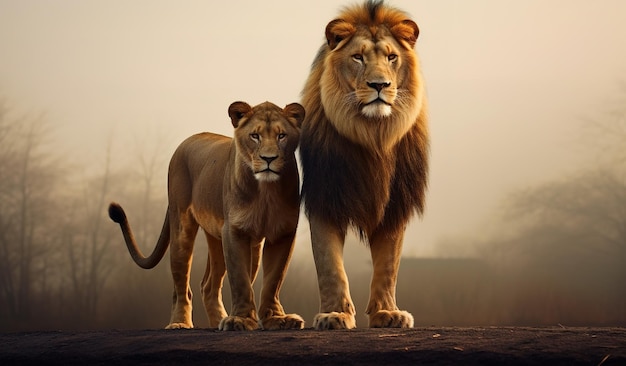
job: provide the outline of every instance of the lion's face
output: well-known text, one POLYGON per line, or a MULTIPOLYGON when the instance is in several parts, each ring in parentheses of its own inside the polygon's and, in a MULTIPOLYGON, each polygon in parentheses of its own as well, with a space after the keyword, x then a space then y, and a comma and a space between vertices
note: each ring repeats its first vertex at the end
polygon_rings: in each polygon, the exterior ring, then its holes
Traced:
POLYGON ((324 70, 320 82, 321 99, 325 112, 333 124, 341 134, 360 144, 375 148, 387 149, 398 141, 409 129, 415 121, 421 108, 421 95, 415 95, 422 92, 418 60, 413 48, 418 32, 417 24, 409 20, 403 20, 395 24, 381 24, 370 26, 358 23, 353 20, 338 19, 329 23, 326 30, 328 45, 330 49, 324 61, 324 70))
POLYGON ((241 159, 252 172, 257 180, 269 182, 278 180, 285 165, 295 159, 294 154, 299 142, 300 128, 305 113, 303 107, 297 103, 289 104, 283 110, 272 103, 266 102, 253 108, 243 102, 234 102, 229 109, 229 114, 235 130, 235 139, 241 159))
MULTIPOLYGON (((345 47, 335 60, 335 67, 340 69, 346 83, 344 99, 366 118, 374 119, 387 117, 392 114, 392 107, 398 95, 398 73, 402 65, 401 52, 398 43, 390 36, 383 37, 376 42, 366 35, 356 35, 345 47)), ((326 95, 333 93, 322 93, 326 95)))

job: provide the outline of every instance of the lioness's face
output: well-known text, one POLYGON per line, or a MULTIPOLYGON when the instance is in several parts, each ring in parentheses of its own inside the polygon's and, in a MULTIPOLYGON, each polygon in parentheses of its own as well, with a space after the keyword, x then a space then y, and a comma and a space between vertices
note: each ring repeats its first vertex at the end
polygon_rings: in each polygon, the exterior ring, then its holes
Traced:
POLYGON ((300 132, 300 126, 304 116, 304 108, 296 103, 291 104, 282 109, 271 103, 266 102, 253 108, 242 102, 232 103, 229 113, 235 127, 235 138, 238 149, 238 153, 242 159, 251 170, 257 180, 269 182, 278 180, 285 166, 295 161, 294 153, 298 145, 300 132))

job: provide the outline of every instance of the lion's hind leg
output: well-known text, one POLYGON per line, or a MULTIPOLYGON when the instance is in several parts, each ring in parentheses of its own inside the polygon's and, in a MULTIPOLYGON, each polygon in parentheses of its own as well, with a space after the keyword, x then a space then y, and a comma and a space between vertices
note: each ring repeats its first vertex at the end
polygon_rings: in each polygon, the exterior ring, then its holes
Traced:
POLYGON ((261 327, 266 330, 303 329, 305 323, 302 317, 297 314, 286 314, 279 300, 279 294, 287 269, 293 248, 295 234, 292 234, 275 241, 271 242, 266 241, 263 251, 263 286, 261 294, 261 302, 259 308, 259 315, 261 327))
POLYGON ((201 287, 203 302, 208 319, 210 328, 218 328, 221 320, 227 316, 222 299, 222 293, 223 281, 225 276, 226 270, 221 240, 212 236, 205 231, 205 235, 208 243, 208 253, 207 264, 204 276, 201 283, 201 287))

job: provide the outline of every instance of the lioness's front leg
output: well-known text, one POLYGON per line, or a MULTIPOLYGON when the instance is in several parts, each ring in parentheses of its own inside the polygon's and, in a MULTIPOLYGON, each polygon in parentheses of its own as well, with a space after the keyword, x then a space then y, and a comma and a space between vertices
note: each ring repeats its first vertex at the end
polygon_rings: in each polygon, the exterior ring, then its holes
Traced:
POLYGON ((222 238, 226 267, 231 290, 232 300, 232 307, 231 314, 220 321, 219 330, 253 330, 258 328, 258 319, 254 299, 254 294, 252 286, 252 275, 256 275, 256 273, 252 273, 253 267, 251 260, 258 257, 252 254, 252 250, 258 250, 258 246, 251 243, 251 238, 241 231, 235 228, 231 228, 225 223, 222 238))
POLYGON ((403 238, 403 232, 385 232, 381 231, 375 233, 370 239, 370 247, 373 264, 373 273, 370 292, 370 298, 366 312, 369 317, 369 327, 412 328, 414 324, 414 318, 409 312, 398 309, 395 296, 396 290, 397 277, 400 261, 403 238))
POLYGON ((295 232, 276 241, 270 241, 266 240, 263 252, 263 283, 259 313, 261 327, 266 330, 295 329, 302 329, 304 326, 304 320, 299 314, 285 314, 284 310, 279 300, 279 294, 281 286, 285 276, 293 248, 295 232))
POLYGON ((313 327, 318 330, 335 329, 351 329, 356 327, 354 306, 349 291, 349 285, 343 262, 343 250, 345 237, 341 229, 314 216, 310 216, 310 221, 312 246, 317 272, 320 297, 320 312, 314 318, 313 327))

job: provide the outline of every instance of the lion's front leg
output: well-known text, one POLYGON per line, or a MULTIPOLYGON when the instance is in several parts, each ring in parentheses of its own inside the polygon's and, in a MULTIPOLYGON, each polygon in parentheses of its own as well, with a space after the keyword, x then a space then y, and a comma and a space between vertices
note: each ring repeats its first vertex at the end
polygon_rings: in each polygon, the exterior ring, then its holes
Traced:
POLYGON ((313 327, 318 330, 339 329, 351 329, 356 327, 355 310, 349 291, 349 282, 344 268, 343 259, 344 236, 341 229, 318 218, 311 216, 310 220, 312 247, 317 271, 320 296, 320 312, 314 318, 313 327))
POLYGON ((253 255, 252 251, 260 249, 258 245, 252 245, 250 237, 244 233, 234 228, 224 225, 222 240, 226 266, 229 281, 231 289, 232 301, 232 308, 231 315, 222 319, 219 325, 219 330, 253 330, 258 328, 258 319, 254 299, 254 295, 252 284, 253 266, 251 262, 252 258, 258 258, 258 255, 253 255))
POLYGON ((373 265, 373 273, 370 292, 370 298, 366 312, 369 316, 369 326, 377 328, 385 327, 388 328, 412 328, 414 324, 414 318, 409 312, 398 309, 395 296, 397 279, 403 238, 403 233, 383 233, 379 232, 374 234, 370 240, 370 246, 373 265))
POLYGON ((261 327, 266 330, 301 329, 304 327, 304 320, 299 314, 285 314, 284 310, 279 300, 279 292, 286 273, 293 248, 295 233, 294 233, 275 241, 266 241, 263 252, 263 285, 261 295, 261 301, 259 309, 259 315, 261 327))

